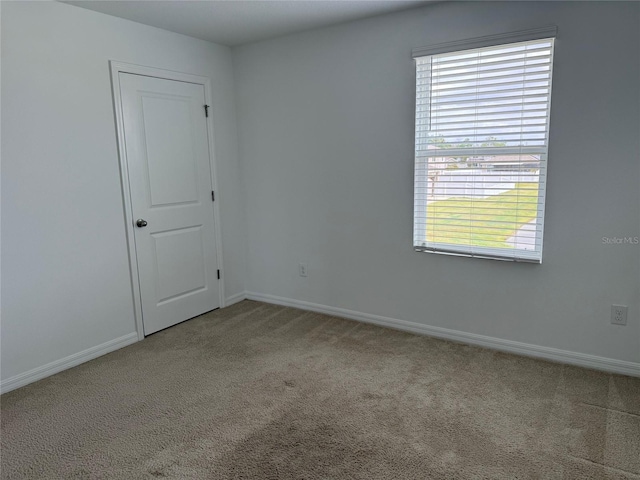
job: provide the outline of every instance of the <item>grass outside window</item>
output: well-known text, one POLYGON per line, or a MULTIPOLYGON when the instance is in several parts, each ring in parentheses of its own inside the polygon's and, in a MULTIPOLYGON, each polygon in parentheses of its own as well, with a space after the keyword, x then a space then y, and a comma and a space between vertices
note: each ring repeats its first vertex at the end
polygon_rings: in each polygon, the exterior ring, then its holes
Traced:
POLYGON ((489 247, 514 248, 506 241, 511 237, 523 226, 537 217, 538 201, 538 183, 517 183, 514 189, 483 199, 474 199, 462 197, 439 200, 429 202, 427 208, 427 238, 428 242, 489 247), (514 203, 517 197, 518 203, 514 203))

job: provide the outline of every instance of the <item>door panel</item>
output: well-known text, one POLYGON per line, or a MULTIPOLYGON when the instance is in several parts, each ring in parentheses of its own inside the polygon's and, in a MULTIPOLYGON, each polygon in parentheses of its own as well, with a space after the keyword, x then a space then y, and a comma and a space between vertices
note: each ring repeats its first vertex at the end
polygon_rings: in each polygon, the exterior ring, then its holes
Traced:
POLYGON ((205 97, 202 85, 130 74, 119 73, 124 124, 125 140, 133 219, 144 219, 148 223, 143 227, 134 226, 134 231, 145 335, 146 335, 219 307, 216 251, 207 128, 204 112, 205 97))
POLYGON ((145 137, 145 154, 149 178, 150 206, 159 206, 198 201, 197 168, 197 157, 193 145, 191 115, 189 98, 173 98, 169 96, 148 96, 142 96, 142 114, 145 137))
POLYGON ((166 232, 152 233, 154 252, 155 250, 156 279, 158 294, 158 302, 162 303, 179 296, 198 292, 206 287, 204 246, 202 225, 166 232))

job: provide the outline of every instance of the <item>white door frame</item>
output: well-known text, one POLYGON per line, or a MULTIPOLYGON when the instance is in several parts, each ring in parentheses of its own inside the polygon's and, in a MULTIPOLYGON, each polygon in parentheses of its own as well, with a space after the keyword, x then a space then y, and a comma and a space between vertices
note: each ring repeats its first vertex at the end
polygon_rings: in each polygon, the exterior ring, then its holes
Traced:
MULTIPOLYGON (((124 140, 124 119, 122 107, 119 74, 125 73, 198 84, 204 87, 206 104, 211 106, 211 111, 216 111, 212 101, 211 90, 211 83, 209 77, 201 76, 110 60, 111 79, 117 134, 117 138, 125 224, 128 252, 136 328, 139 340, 144 339, 144 332, 142 318, 142 308, 136 247, 134 237, 134 221, 130 191, 130 185, 128 169, 128 162, 124 140)), ((216 198, 213 204, 213 217, 215 233, 217 262, 219 271, 224 273, 222 259, 222 242, 220 224, 219 198, 217 180, 217 168, 214 150, 213 121, 207 121, 207 131, 212 188, 216 193, 216 198)), ((225 306, 224 283, 222 277, 218 285, 220 309, 225 306)))

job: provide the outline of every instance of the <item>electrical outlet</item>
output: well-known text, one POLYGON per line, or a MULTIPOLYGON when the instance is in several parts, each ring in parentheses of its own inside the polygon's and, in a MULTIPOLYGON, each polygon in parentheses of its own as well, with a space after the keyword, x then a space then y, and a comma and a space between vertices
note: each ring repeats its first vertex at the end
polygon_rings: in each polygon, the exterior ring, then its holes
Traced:
POLYGON ((624 305, 611 305, 611 323, 617 325, 627 325, 627 317, 628 307, 624 305))
POLYGON ((307 264, 305 263, 299 263, 299 276, 303 277, 307 277, 308 275, 307 264))

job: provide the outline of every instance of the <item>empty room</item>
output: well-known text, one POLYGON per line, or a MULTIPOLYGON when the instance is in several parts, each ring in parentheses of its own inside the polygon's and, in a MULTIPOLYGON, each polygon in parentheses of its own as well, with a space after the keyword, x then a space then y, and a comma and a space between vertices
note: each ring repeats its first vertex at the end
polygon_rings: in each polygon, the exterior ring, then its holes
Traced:
POLYGON ((1 41, 0 479, 606 479, 640 479, 640 1, 231 0, 5 1, 0 1, 1 41))

